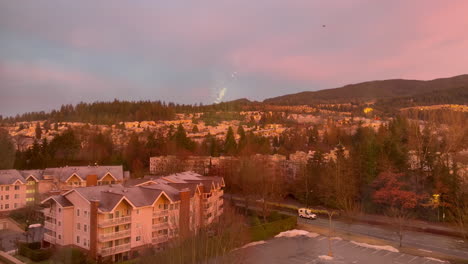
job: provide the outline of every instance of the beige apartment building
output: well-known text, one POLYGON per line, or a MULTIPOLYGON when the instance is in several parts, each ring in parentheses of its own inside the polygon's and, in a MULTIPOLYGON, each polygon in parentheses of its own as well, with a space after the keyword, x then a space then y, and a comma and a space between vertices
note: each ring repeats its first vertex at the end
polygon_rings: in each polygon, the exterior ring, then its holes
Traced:
POLYGON ((20 208, 25 206, 26 202, 26 180, 22 176, 17 170, 0 170, 0 213, 8 212, 9 211, 20 208))
POLYGON ((186 236, 202 227, 210 224, 218 218, 223 212, 223 194, 224 180, 219 177, 207 177, 191 172, 185 172, 149 179, 129 180, 125 185, 117 184, 75 188, 63 194, 50 197, 41 202, 47 207, 44 211, 45 219, 45 228, 44 241, 48 244, 58 247, 63 246, 73 246, 89 252, 90 256, 95 259, 118 261, 129 259, 138 252, 148 247, 163 248, 172 240, 180 236, 186 236))
POLYGON ((0 213, 7 212, 23 207, 28 204, 34 204, 49 196, 63 193, 77 187, 114 184, 119 183, 123 183, 125 179, 129 178, 129 173, 124 171, 122 166, 84 166, 68 167, 57 168, 47 168, 43 170, 0 170, 0 213))

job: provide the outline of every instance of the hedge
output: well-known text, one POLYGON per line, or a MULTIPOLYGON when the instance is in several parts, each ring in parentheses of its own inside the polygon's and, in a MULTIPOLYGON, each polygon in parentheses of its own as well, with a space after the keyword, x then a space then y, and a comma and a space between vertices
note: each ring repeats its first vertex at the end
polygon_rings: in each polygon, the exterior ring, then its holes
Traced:
POLYGON ((249 229, 251 236, 252 240, 255 241, 264 240, 270 238, 279 233, 287 230, 294 229, 297 224, 297 216, 287 216, 280 220, 275 221, 260 225, 254 226, 249 229))
POLYGON ((37 262, 49 259, 52 255, 52 251, 48 250, 40 249, 40 242, 35 242, 33 243, 22 243, 19 245, 19 249, 18 253, 23 256, 28 258, 33 261, 37 262))

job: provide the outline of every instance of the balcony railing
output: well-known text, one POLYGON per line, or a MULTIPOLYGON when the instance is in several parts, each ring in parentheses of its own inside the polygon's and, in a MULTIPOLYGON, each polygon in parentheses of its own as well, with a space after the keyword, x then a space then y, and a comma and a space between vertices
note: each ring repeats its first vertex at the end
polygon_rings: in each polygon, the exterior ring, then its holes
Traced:
POLYGON ((159 211, 154 211, 153 213, 153 217, 156 217, 167 216, 169 212, 168 210, 157 210, 159 211))
POLYGON ((51 222, 45 221, 44 224, 44 228, 52 231, 55 231, 56 227, 56 224, 55 224, 51 222))
POLYGON ((48 217, 55 218, 56 215, 54 210, 51 211, 50 209, 46 209, 42 210, 42 211, 45 217, 48 217))
POLYGON ((152 238, 152 242, 153 244, 157 244, 165 242, 169 241, 168 240, 168 235, 159 235, 157 236, 152 238))
POLYGON ((55 244, 56 242, 56 238, 53 236, 47 233, 44 233, 44 240, 52 244, 55 244))
POLYGON ((103 256, 107 256, 117 254, 123 252, 128 251, 131 249, 131 245, 129 242, 128 244, 124 244, 112 247, 103 248, 99 250, 100 255, 103 256))
POLYGON ((157 223, 153 224, 152 228, 153 230, 157 230, 167 228, 169 227, 169 223, 167 222, 160 222, 162 223, 157 223))
POLYGON ((131 231, 129 230, 123 230, 125 231, 113 232, 114 233, 100 234, 99 237, 99 241, 101 242, 118 239, 126 237, 128 237, 131 235, 131 231))
POLYGON ((111 219, 101 220, 98 225, 100 228, 107 227, 115 225, 126 224, 131 222, 131 218, 130 216, 126 216, 124 217, 120 217, 111 219))

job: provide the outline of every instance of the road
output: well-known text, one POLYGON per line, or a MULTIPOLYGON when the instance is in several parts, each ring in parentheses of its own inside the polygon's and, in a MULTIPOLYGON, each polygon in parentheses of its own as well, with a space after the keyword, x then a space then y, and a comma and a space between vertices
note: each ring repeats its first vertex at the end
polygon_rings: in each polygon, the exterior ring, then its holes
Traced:
MULTIPOLYGON (((419 249, 422 251, 440 253, 452 257, 460 259, 468 259, 468 243, 459 238, 420 232, 410 231, 404 231, 403 242, 403 246, 419 249)), ((387 241, 394 245, 399 245, 399 238, 393 230, 385 226, 380 226, 364 223, 348 223, 338 220, 333 220, 333 229, 340 232, 344 232, 354 234, 363 235, 387 241)), ((298 217, 298 223, 315 226, 324 227, 328 228, 329 224, 328 218, 322 216, 315 220, 304 219, 298 217)), ((281 213, 292 215, 298 215, 293 213, 285 211, 281 211, 281 213)), ((236 203, 237 206, 243 206, 243 203, 236 203)), ((250 209, 254 209, 251 205, 250 209)), ((259 210, 259 208, 254 208, 259 210)))

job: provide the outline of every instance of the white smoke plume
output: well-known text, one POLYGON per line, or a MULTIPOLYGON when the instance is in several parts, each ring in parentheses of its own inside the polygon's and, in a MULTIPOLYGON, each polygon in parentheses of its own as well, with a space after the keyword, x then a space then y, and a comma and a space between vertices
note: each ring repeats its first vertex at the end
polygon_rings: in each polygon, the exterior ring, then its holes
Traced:
POLYGON ((224 87, 222 89, 218 91, 217 96, 214 102, 215 103, 220 103, 223 99, 226 93, 227 89, 228 88, 224 87))

